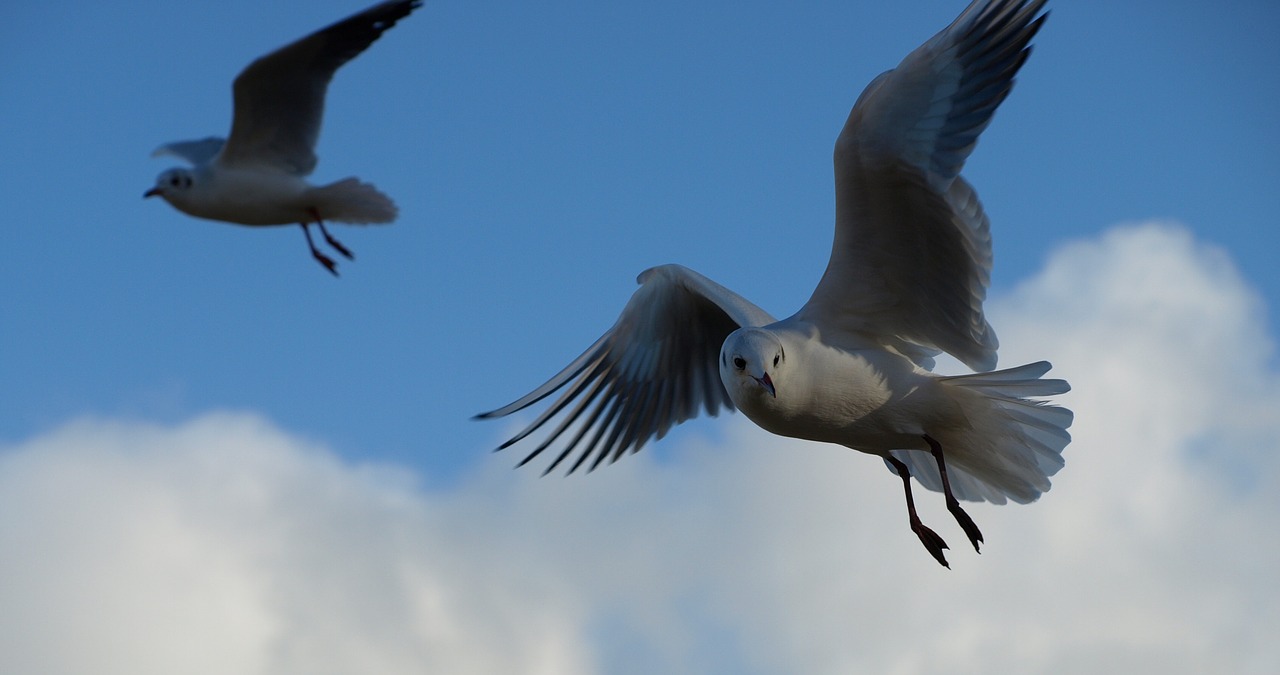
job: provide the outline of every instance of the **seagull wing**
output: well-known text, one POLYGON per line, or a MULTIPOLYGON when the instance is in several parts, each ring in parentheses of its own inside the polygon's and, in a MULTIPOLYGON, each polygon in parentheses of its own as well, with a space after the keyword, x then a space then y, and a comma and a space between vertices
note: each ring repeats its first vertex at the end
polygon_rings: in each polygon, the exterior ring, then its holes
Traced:
POLYGON ((225 144, 225 139, 217 137, 208 137, 203 139, 169 143, 161 146, 151 153, 153 158, 168 155, 177 156, 195 166, 200 166, 208 163, 215 157, 225 144))
POLYGON ((318 162, 313 150, 320 131, 327 85, 338 68, 365 50, 384 32, 421 5, 421 0, 394 0, 381 3, 279 49, 254 61, 236 78, 233 88, 234 114, 230 137, 218 161, 222 165, 272 165, 295 175, 308 175, 318 162))
POLYGON ((528 463, 568 431, 571 436, 546 471, 550 472, 578 447, 580 454, 569 470, 570 474, 594 454, 593 470, 607 457, 613 462, 628 450, 637 451, 652 437, 661 438, 671 427, 698 415, 701 408, 714 417, 722 406, 732 410, 733 405, 719 377, 718 359, 725 337, 740 327, 773 324, 773 317, 740 296, 693 271, 677 265, 665 265, 644 271, 637 279, 641 286, 633 295, 613 327, 568 366, 537 389, 505 407, 476 416, 480 418, 502 417, 532 405, 567 385, 567 389, 537 419, 498 449, 510 447, 558 416, 562 418, 544 440, 519 464, 528 463))
POLYGON ((877 77, 861 94, 836 142, 834 157, 837 199, 835 236, 829 265, 811 298, 797 315, 829 331, 872 336, 925 364, 922 353, 946 351, 978 371, 995 367, 998 342, 982 311, 992 263, 989 223, 974 189, 958 175, 977 138, 1011 89, 1015 75, 1030 53, 1030 42, 1047 15, 1040 12, 1046 0, 975 0, 952 24, 907 56, 898 67, 877 77))

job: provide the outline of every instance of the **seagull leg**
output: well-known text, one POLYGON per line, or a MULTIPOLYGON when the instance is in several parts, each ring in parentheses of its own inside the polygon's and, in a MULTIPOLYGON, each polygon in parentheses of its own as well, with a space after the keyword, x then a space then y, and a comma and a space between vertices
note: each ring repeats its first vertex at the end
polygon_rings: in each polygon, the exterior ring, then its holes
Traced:
POLYGON ((910 482, 910 472, 907 466, 896 458, 890 456, 886 458, 893 466, 903 481, 911 528, 917 535, 922 543, 932 556, 944 567, 950 568, 943 553, 943 549, 949 548, 943 539, 932 530, 924 525, 919 518, 915 508, 910 482))
POLYGON ((338 273, 336 270, 336 264, 332 259, 318 251, 315 247, 306 221, 298 224, 303 230, 309 247, 314 258, 319 262, 331 273, 336 277, 338 273))
POLYGON ((962 508, 952 492, 945 465, 941 444, 926 433, 923 437, 930 447, 939 469, 948 511, 955 517, 973 545, 976 551, 980 553, 979 543, 985 541, 979 529, 971 518, 962 508))
POLYGON ((331 236, 324 224, 323 220, 317 210, 313 208, 309 210, 314 219, 315 224, 319 227, 327 243, 349 260, 354 260, 354 256, 352 252, 337 240, 331 236))

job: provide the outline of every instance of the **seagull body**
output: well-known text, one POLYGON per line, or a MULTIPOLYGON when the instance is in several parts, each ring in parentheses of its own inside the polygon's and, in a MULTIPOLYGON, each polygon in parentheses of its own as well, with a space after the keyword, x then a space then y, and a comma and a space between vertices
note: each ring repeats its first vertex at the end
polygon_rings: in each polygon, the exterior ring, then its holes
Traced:
MULTIPOLYGON (((995 372, 945 377, 933 373, 881 345, 839 338, 824 340, 817 326, 793 318, 765 326, 739 329, 725 340, 719 373, 734 405, 759 426, 778 435, 839 444, 864 452, 910 463, 934 460, 915 451, 932 452, 931 439, 946 449, 946 465, 963 470, 951 476, 953 493, 965 499, 1004 503, 1007 498, 1024 504, 1034 500, 1051 486, 1047 478, 1063 466, 1060 453, 1069 438, 1064 429, 1071 424, 1070 411, 1026 400, 1028 396, 1046 396, 1066 392, 1065 381, 1037 379, 1050 368, 1044 361, 995 372), (982 480, 969 482, 969 474, 982 480)), ((927 465, 909 472, 933 489, 942 490, 936 467, 927 465)))
POLYGON ((532 423, 498 449, 512 446, 556 418, 552 431, 520 462, 524 464, 564 438, 548 472, 577 450, 570 472, 592 459, 588 469, 617 458, 698 414, 738 409, 761 428, 779 435, 837 444, 880 457, 903 482, 910 527, 937 562, 947 567, 944 540, 919 521, 909 478, 945 495, 947 506, 977 550, 983 536, 957 500, 1027 503, 1039 498, 1061 466, 1073 413, 1037 399, 1069 391, 1066 381, 1041 378, 1051 367, 1043 361, 994 372, 998 342, 982 310, 992 262, 989 223, 973 188, 958 175, 978 137, 1009 90, 1045 17, 1042 0, 974 0, 953 23, 870 84, 856 102, 835 146, 836 228, 829 265, 810 299, 796 314, 781 321, 707 277, 679 265, 662 265, 641 273, 637 290, 612 328, 557 375, 519 400, 479 418, 509 415, 565 389, 532 423), (945 377, 931 372, 934 355, 946 351, 977 372, 945 377))
POLYGON ((391 199, 368 184, 351 177, 324 186, 313 186, 304 178, 314 170, 317 160, 313 150, 320 131, 327 85, 338 68, 368 48, 381 34, 421 5, 421 0, 394 0, 378 4, 255 60, 234 80, 234 115, 230 137, 226 140, 216 137, 166 144, 155 151, 154 155, 174 155, 189 162, 193 168, 175 168, 164 171, 144 197, 158 196, 189 216, 253 226, 300 224, 314 258, 336 275, 336 263, 314 247, 308 226, 315 223, 331 246, 349 259, 353 254, 328 233, 324 220, 356 224, 393 222, 398 212, 391 199))
POLYGON ((871 344, 860 348, 842 348, 823 341, 818 327, 800 321, 791 320, 743 330, 734 334, 734 347, 723 351, 721 376, 736 407, 765 430, 780 435, 839 444, 883 455, 895 449, 927 449, 922 439, 925 428, 932 428, 955 412, 950 399, 936 384, 938 379, 916 369, 909 361, 871 344), (822 377, 811 377, 790 367, 791 363, 803 363, 805 370, 822 373, 822 377), (746 364, 737 369, 732 359, 741 357, 746 364))

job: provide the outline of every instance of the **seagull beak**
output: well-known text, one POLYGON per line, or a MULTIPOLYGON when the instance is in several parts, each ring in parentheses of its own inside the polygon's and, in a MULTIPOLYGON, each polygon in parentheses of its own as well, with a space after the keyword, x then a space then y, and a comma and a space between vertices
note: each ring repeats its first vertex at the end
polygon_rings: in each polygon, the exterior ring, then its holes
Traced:
POLYGON ((773 397, 776 398, 776 391, 773 383, 768 373, 764 373, 762 377, 754 379, 773 397))
POLYGON ((161 191, 159 187, 153 187, 145 192, 143 196, 145 200, 145 198, 149 198, 155 196, 161 195, 161 191))

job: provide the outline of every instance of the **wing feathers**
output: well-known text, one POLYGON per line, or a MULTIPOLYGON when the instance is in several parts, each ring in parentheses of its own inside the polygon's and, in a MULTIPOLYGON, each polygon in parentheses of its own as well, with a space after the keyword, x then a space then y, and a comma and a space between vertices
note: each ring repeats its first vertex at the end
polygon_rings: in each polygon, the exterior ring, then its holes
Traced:
POLYGON ((940 348, 978 371, 995 368, 998 342, 982 311, 992 263, 989 222, 973 189, 958 174, 999 104, 1005 99, 1030 51, 1030 42, 1048 15, 1040 13, 1046 0, 976 0, 949 26, 906 57, 897 68, 876 78, 858 99, 835 145, 837 216, 831 260, 814 294, 798 315, 826 330, 870 336, 927 367, 927 352, 940 348))
POLYGON ((238 75, 233 86, 234 114, 230 137, 218 161, 227 165, 268 164, 301 176, 311 173, 317 163, 314 147, 320 131, 327 85, 338 68, 365 50, 386 31, 421 5, 421 0, 391 0, 371 7, 255 60, 238 75))
POLYGON ((711 416, 732 405, 718 375, 718 356, 725 337, 740 326, 772 323, 774 318, 735 294, 687 268, 671 265, 649 269, 637 278, 641 284, 611 329, 552 379, 507 406, 476 416, 480 418, 500 417, 524 409, 566 386, 560 397, 499 449, 506 448, 524 439, 556 417, 558 425, 519 463, 523 465, 569 434, 568 440, 546 470, 552 471, 576 451, 578 455, 568 468, 569 474, 585 465, 590 471, 606 460, 615 461, 628 451, 636 451, 651 438, 664 436, 672 426, 697 416, 703 409, 711 416))
POLYGON ((195 166, 199 166, 209 163, 225 145, 225 139, 217 137, 207 137, 203 139, 169 143, 161 146, 152 152, 152 157, 158 157, 166 155, 172 155, 180 158, 195 166))

